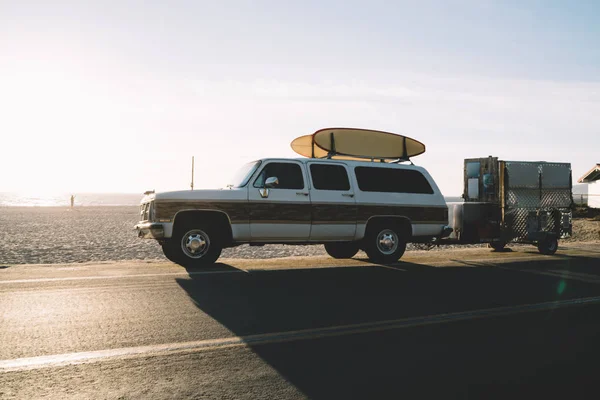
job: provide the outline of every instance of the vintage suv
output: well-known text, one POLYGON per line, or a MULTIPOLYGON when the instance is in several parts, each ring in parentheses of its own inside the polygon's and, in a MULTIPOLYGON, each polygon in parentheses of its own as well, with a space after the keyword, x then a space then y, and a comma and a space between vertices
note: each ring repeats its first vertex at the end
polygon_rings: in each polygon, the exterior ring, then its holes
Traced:
POLYGON ((141 220, 136 226, 139 237, 158 240, 167 259, 185 266, 202 266, 215 263, 224 248, 245 244, 255 245, 272 244, 324 244, 328 254, 335 258, 351 258, 362 248, 375 263, 394 263, 402 256, 408 242, 428 242, 449 235, 447 205, 435 182, 425 169, 408 163, 409 157, 423 153, 426 146, 413 139, 385 132, 346 128, 328 128, 292 141, 292 149, 309 158, 289 159, 263 159, 246 164, 240 170, 231 184, 221 190, 193 190, 158 193, 147 192, 141 203, 141 220))

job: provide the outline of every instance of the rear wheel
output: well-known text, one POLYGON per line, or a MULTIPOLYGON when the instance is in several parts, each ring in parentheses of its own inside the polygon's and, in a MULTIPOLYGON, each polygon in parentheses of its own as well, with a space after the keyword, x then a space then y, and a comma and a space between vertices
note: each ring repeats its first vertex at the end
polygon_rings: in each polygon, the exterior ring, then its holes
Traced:
POLYGON ((337 259, 348 259, 353 257, 358 252, 359 248, 358 243, 354 242, 331 242, 324 245, 325 249, 330 256, 337 259))
POLYGON ((176 263, 186 267, 203 267, 213 264, 220 256, 222 249, 222 241, 217 231, 210 226, 200 224, 198 225, 185 225, 178 229, 176 227, 171 240, 165 243, 169 248, 165 254, 168 257, 173 256, 176 263))
POLYGON ((405 252, 406 248, 406 239, 400 235, 397 227, 381 225, 369 229, 365 238, 364 248, 370 260, 375 263, 387 264, 397 262, 405 252))
POLYGON ((558 240, 555 238, 547 238, 537 243, 539 244, 536 246, 538 247, 538 251, 542 254, 546 255, 550 255, 555 254, 558 248, 558 240))

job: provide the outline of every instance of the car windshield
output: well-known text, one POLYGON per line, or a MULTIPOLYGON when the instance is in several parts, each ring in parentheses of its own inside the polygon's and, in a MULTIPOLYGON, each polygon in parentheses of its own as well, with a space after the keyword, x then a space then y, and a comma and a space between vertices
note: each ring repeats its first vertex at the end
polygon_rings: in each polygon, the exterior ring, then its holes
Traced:
POLYGON ((252 175, 258 167, 262 161, 254 161, 244 165, 239 169, 231 180, 229 185, 226 186, 236 188, 245 186, 252 175))

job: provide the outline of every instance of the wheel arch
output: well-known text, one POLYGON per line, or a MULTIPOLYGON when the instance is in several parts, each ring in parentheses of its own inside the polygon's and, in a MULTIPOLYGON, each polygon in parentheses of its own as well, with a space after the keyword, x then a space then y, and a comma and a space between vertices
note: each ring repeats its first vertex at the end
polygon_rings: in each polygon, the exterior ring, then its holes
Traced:
POLYGON ((365 225, 365 229, 363 237, 366 236, 370 229, 373 229, 374 227, 386 224, 392 224, 400 229, 398 233, 403 235, 406 240, 412 238, 413 231, 412 230, 412 224, 411 220, 407 217, 403 216, 392 215, 388 216, 382 215, 370 216, 365 225))
POLYGON ((231 222, 228 214, 224 211, 208 209, 189 209, 185 210, 179 210, 175 215, 173 219, 173 233, 180 227, 187 223, 199 222, 200 223, 208 223, 219 227, 223 227, 223 230, 219 229, 223 243, 225 247, 231 246, 233 242, 233 236, 231 222))

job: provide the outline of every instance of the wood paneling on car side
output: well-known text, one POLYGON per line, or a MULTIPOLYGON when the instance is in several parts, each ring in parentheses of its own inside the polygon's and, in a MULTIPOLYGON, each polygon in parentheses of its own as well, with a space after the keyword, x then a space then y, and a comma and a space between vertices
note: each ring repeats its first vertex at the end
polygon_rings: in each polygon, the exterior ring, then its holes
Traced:
POLYGON ((352 204, 347 205, 326 203, 322 204, 275 202, 216 202, 194 201, 161 202, 157 201, 155 205, 155 215, 157 220, 173 220, 177 212, 187 210, 211 210, 224 212, 228 215, 232 223, 247 223, 251 220, 257 223, 311 223, 315 224, 364 223, 372 216, 399 216, 408 218, 413 223, 436 223, 443 224, 447 223, 448 212, 446 207, 406 206, 380 205, 362 205, 352 204))

